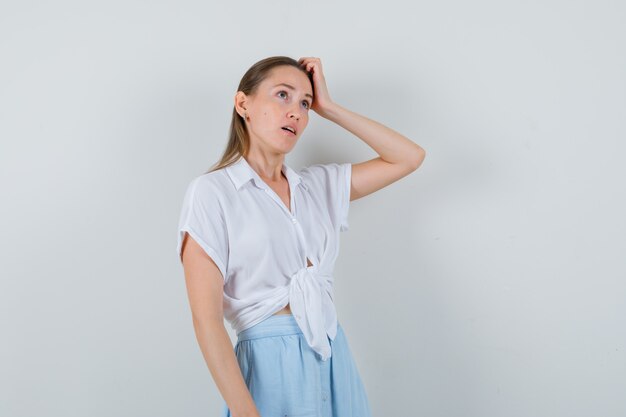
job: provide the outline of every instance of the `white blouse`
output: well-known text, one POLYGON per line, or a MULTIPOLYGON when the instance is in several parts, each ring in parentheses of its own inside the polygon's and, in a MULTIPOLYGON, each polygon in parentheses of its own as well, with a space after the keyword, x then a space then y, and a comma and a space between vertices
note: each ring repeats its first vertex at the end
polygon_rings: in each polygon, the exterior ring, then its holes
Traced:
POLYGON ((337 318, 333 298, 333 270, 339 251, 340 232, 349 230, 348 217, 352 164, 348 163, 315 164, 304 168, 297 172, 283 163, 282 171, 289 182, 291 212, 285 205, 279 196, 265 183, 244 158, 240 158, 235 164, 196 177, 190 182, 184 197, 178 228, 178 253, 180 257, 184 235, 187 231, 217 265, 224 279, 224 316, 237 334, 269 317, 289 304, 295 319, 312 349, 319 353, 324 362, 332 355, 327 335, 334 341, 337 329, 337 318), (313 266, 307 266, 307 257, 313 266))

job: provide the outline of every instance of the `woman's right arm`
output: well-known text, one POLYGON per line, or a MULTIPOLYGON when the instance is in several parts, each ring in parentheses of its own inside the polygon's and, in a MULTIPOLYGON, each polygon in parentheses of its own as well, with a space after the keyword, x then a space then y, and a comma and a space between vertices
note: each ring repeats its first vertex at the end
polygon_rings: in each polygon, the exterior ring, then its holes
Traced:
POLYGON ((212 376, 233 417, 261 417, 244 380, 229 336, 224 326, 223 311, 223 293, 224 279, 218 267, 206 253, 190 235, 186 233, 182 245, 181 253, 188 295, 191 308, 195 334, 205 360, 212 376))

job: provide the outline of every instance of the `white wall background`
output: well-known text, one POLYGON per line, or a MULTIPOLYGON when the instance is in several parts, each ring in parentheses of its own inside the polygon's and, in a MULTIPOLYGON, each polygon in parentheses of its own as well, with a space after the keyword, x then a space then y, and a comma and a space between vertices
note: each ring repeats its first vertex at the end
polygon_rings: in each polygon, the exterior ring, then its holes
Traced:
MULTIPOLYGON (((235 90, 247 67, 269 55, 320 56, 332 98, 341 105, 394 128, 425 148, 428 156, 419 171, 350 206, 350 231, 344 233, 336 272, 337 309, 367 389, 375 416, 557 417, 626 416, 626 282, 626 165, 626 5, 617 1, 334 2, 270 1, 258 2, 126 1, 1 2, 0 7, 0 228, 0 416, 141 417, 218 415, 221 397, 202 358, 194 336, 181 266, 176 255, 176 228, 185 185, 219 159, 225 145, 235 90)), ((295 168, 318 162, 359 162, 377 156, 363 141, 314 113, 308 128, 286 161, 295 168)))

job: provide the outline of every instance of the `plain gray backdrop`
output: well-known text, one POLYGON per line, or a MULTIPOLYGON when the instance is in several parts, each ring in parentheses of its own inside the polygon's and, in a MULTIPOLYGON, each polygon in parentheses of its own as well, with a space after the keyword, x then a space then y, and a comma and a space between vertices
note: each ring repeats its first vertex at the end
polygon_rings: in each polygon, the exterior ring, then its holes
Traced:
MULTIPOLYGON (((626 220, 626 165, 626 5, 617 1, 332 2, 322 1, 206 2, 202 1, 1 2, 0 7, 0 118, 1 254, 0 277, 0 416, 119 417, 218 416, 222 399, 204 362, 193 332, 182 267, 176 254, 176 229, 185 186, 219 159, 224 151, 237 83, 252 63, 271 55, 320 56, 331 97, 342 106, 391 127, 423 147, 428 155, 419 170, 378 192, 352 203, 335 272, 337 309, 376 416, 483 417, 616 417, 626 415, 626 220)), ((318 162, 360 162, 378 155, 356 136, 312 112, 308 127, 285 161, 296 169, 318 162)))

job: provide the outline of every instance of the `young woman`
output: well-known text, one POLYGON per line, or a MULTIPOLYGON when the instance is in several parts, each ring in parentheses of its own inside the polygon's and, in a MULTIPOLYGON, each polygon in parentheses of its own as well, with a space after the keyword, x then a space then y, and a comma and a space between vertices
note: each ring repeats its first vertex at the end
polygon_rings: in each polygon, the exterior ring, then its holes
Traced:
POLYGON ((277 55, 255 63, 244 75, 235 96, 229 141, 221 161, 208 172, 193 179, 186 190, 178 230, 178 250, 183 266, 196 336, 206 363, 224 400, 222 417, 282 417, 286 416, 369 417, 371 413, 366 393, 341 326, 338 322, 333 297, 333 267, 338 254, 340 232, 348 230, 349 203, 393 183, 417 169, 425 157, 424 150, 410 140, 385 126, 348 110, 332 101, 327 89, 320 58, 308 57, 299 60, 277 55), (342 163, 314 164, 297 171, 285 164, 285 156, 292 151, 307 126, 310 110, 350 131, 378 153, 379 157, 356 164, 342 163), (234 349, 224 325, 224 317, 238 333, 234 349))

